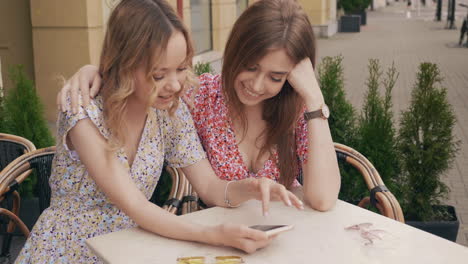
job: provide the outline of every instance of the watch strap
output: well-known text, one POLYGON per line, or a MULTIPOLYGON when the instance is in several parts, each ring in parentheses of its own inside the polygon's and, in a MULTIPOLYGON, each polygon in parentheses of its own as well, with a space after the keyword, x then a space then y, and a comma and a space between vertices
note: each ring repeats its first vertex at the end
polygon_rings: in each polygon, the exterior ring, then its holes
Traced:
POLYGON ((306 121, 319 117, 322 117, 322 109, 320 109, 313 111, 309 112, 305 112, 304 115, 305 122, 306 121))

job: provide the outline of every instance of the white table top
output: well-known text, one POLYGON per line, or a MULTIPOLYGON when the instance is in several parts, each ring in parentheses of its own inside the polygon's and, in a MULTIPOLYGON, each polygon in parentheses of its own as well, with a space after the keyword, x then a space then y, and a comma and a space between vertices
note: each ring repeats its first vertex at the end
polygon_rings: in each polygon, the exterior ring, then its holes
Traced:
POLYGON ((300 263, 374 263, 438 263, 468 263, 468 248, 419 230, 412 227, 341 201, 338 201, 334 209, 323 213, 308 209, 300 211, 277 202, 271 204, 269 216, 265 218, 261 213, 261 203, 257 201, 250 201, 235 209, 213 208, 181 216, 188 221, 204 224, 216 224, 224 222, 239 223, 248 225, 267 224, 294 224, 295 228, 291 231, 279 235, 268 247, 250 255, 235 249, 224 247, 215 247, 198 243, 173 240, 147 232, 139 228, 135 228, 112 233, 87 240, 88 246, 107 263, 176 263, 177 257, 204 256, 211 260, 216 256, 241 256, 247 264, 300 263), (384 230, 373 232, 381 239, 375 238, 372 243, 365 239, 358 230, 345 230, 349 226, 362 223, 373 223, 371 229, 384 230))

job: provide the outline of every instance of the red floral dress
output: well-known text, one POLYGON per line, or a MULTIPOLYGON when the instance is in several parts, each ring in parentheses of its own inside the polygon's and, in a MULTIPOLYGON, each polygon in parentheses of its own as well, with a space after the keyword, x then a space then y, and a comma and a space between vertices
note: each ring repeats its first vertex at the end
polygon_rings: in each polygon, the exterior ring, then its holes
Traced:
MULTIPOLYGON (((200 76, 200 86, 193 97, 190 96, 193 91, 189 91, 187 97, 192 99, 193 104, 190 110, 198 133, 209 160, 217 176, 222 179, 229 180, 239 180, 251 177, 259 178, 266 177, 277 181, 279 177, 279 169, 277 165, 278 155, 276 151, 273 153, 272 157, 265 162, 263 168, 255 173, 249 170, 245 165, 241 154, 236 143, 235 133, 232 128, 232 122, 228 114, 228 108, 221 87, 221 80, 220 75, 204 74, 200 76)), ((307 124, 301 115, 295 130, 296 134, 297 155, 298 153, 300 168, 306 160, 308 142, 307 133, 307 124)), ((296 181, 294 185, 298 185, 296 181)))

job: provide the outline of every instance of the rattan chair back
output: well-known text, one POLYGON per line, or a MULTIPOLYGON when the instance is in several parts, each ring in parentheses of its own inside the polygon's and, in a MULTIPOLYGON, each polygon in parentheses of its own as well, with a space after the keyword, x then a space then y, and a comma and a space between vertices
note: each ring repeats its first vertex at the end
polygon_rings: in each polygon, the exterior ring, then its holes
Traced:
MULTIPOLYGON (((6 217, 6 224, 7 222, 6 232, 3 238, 2 248, 0 254, 1 257, 8 257, 13 232, 16 226, 26 235, 29 235, 29 230, 19 218, 20 200, 19 193, 14 189, 7 191, 4 189, 0 191, 0 200, 2 203, 2 208, 0 208, 0 215, 6 217)), ((2 173, 3 169, 17 158, 24 154, 35 150, 36 148, 32 142, 25 138, 18 136, 4 133, 0 133, 0 173, 2 173)), ((24 172, 22 176, 27 177, 31 172, 30 170, 24 172)), ((0 174, 0 183, 4 180, 0 174)))
POLYGON ((22 182, 29 176, 32 171, 35 171, 38 178, 39 190, 39 208, 41 212, 50 204, 50 188, 48 184, 52 159, 55 153, 55 147, 45 148, 46 149, 33 150, 18 157, 9 163, 0 173, 0 186, 1 200, 6 199, 8 202, 9 197, 13 197, 13 202, 12 209, 6 208, 0 208, 0 214, 8 217, 9 223, 3 241, 1 256, 9 256, 9 250, 11 242, 12 234, 16 226, 18 226, 21 232, 27 237, 29 236, 29 229, 19 217, 20 197, 17 190, 22 182), (40 183, 47 182, 44 186, 40 183))
POLYGON ((393 219, 404 223, 404 216, 400 205, 395 197, 385 185, 378 172, 373 165, 367 158, 357 151, 343 144, 335 143, 335 149, 337 156, 339 162, 345 162, 350 164, 360 172, 370 192, 369 196, 362 199, 358 205, 364 208, 370 204, 378 209, 381 214, 393 219))
POLYGON ((0 192, 7 192, 12 186, 20 184, 27 176, 23 175, 27 171, 34 170, 38 178, 37 188, 38 192, 40 213, 50 205, 50 187, 48 183, 51 171, 53 157, 54 157, 56 148, 53 145, 52 147, 44 148, 32 151, 19 157, 12 162, 1 172, 0 185, 0 192))
POLYGON ((181 201, 185 193, 185 189, 188 182, 183 173, 180 169, 173 168, 166 165, 166 169, 171 176, 172 184, 171 190, 167 200, 163 205, 163 209, 164 209, 173 214, 177 214, 181 205, 181 201))
POLYGON ((32 151, 37 149, 32 142, 22 137, 4 133, 0 133, 0 172, 4 168, 11 162, 18 157, 26 153, 32 151))

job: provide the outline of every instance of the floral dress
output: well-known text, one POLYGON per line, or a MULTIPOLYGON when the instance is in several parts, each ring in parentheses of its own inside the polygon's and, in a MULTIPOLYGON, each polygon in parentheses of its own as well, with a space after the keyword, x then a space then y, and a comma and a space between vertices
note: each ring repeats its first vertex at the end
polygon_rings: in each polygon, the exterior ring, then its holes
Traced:
MULTIPOLYGON (((186 101, 193 101, 193 105, 190 108, 195 125, 201 141, 210 162, 217 176, 225 180, 239 180, 251 177, 259 178, 262 177, 267 177, 276 181, 279 179, 278 154, 275 150, 272 156, 265 162, 263 168, 255 173, 249 170, 244 164, 243 159, 236 142, 235 134, 232 127, 232 121, 229 116, 227 104, 221 88, 221 75, 204 74, 200 76, 200 87, 196 90, 188 91, 186 95, 186 101)), ((298 158, 299 168, 306 161, 308 141, 307 132, 307 124, 302 115, 297 122, 295 130, 296 146, 296 151, 298 158)), ((297 186, 299 182, 295 181, 292 186, 297 186)))
MULTIPOLYGON (((107 199, 105 195, 90 176, 75 151, 70 151, 66 144, 66 136, 69 130, 75 126, 79 120, 89 118, 99 130, 104 137, 108 138, 110 134, 103 121, 103 100, 99 95, 88 107, 80 109, 78 115, 68 112, 60 114, 58 120, 58 139, 56 155, 53 161, 52 172, 49 182, 52 194, 50 207, 41 214, 20 254, 15 263, 100 263, 99 259, 95 256, 85 244, 85 240, 92 237, 137 226, 132 220, 107 199)), ((165 160, 170 167, 186 167, 206 157, 201 146, 190 115, 186 105, 182 101, 173 117, 169 116, 168 112, 164 110, 155 110, 149 112, 134 161, 130 169, 124 150, 117 151, 117 157, 129 171, 130 176, 144 195, 149 199, 154 191, 165 160)))

